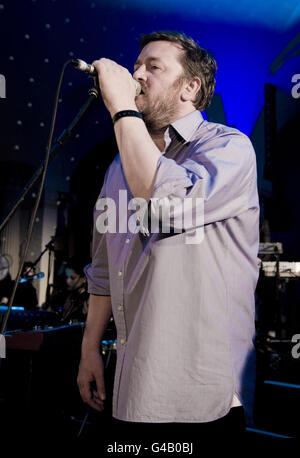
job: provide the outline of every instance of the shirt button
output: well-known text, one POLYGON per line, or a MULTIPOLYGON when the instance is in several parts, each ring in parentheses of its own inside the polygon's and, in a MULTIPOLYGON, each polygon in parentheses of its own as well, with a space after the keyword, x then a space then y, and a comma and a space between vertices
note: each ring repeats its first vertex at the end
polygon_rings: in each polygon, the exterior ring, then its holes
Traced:
POLYGON ((118 274, 119 277, 122 276, 122 271, 119 271, 118 274))
POLYGON ((121 339, 120 342, 123 346, 124 345, 126 341, 125 339, 121 339))
POLYGON ((130 238, 127 238, 125 242, 127 244, 131 243, 130 242, 130 238))
POLYGON ((123 306, 121 305, 120 305, 116 308, 121 311, 123 310, 123 306))

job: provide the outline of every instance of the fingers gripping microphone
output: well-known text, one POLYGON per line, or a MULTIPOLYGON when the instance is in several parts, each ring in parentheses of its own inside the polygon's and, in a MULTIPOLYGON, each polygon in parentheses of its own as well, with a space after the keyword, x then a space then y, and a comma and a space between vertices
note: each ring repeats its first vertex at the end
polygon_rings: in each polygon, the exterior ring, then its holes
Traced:
MULTIPOLYGON (((97 72, 94 66, 90 64, 88 64, 84 61, 80 59, 73 59, 71 62, 73 66, 79 70, 80 70, 91 75, 91 76, 95 77, 97 76, 97 72)), ((138 96, 140 94, 141 90, 141 86, 139 82, 134 79, 133 80, 136 86, 136 96, 138 96)))
POLYGON ((73 59, 72 62, 71 62, 74 67, 93 76, 97 76, 97 72, 94 66, 86 63, 86 62, 80 59, 73 59))

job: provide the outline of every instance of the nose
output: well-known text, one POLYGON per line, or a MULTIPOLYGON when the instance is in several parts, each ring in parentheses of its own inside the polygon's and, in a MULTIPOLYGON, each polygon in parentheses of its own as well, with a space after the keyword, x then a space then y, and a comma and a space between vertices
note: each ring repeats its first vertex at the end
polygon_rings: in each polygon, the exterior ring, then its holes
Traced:
POLYGON ((133 78, 139 81, 142 80, 142 81, 146 81, 146 65, 144 64, 142 65, 140 65, 134 73, 133 76, 133 78))

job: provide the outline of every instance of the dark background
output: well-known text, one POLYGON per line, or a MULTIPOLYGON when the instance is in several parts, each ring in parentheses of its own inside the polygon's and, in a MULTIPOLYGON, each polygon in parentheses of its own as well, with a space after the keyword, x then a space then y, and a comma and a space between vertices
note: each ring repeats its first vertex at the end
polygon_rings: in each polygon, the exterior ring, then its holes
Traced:
MULTIPOLYGON (((149 0, 145 1, 129 0, 0 0, 0 73, 6 80, 6 91, 0 93, 0 220, 4 216, 44 157, 57 83, 63 63, 70 58, 80 58, 90 63, 99 57, 108 57, 131 70, 139 52, 138 35, 156 30, 177 30, 193 37, 202 46, 213 52, 218 62, 217 86, 211 107, 203 115, 209 120, 238 128, 251 138, 256 152, 261 213, 262 240, 283 242, 284 252, 281 259, 300 262, 299 224, 300 130, 300 88, 292 90, 300 78, 300 0, 239 0, 149 0), (272 93, 269 99, 265 97, 266 83, 272 93)), ((35 260, 51 237, 56 234, 55 257, 51 274, 56 274, 65 258, 76 255, 85 262, 89 261, 93 207, 101 188, 105 171, 116 153, 110 116, 99 98, 84 116, 70 140, 49 167, 45 188, 27 260, 35 260)), ((264 429, 292 435, 299 430, 297 423, 300 403, 296 395, 300 389, 271 387, 267 389, 262 380, 269 378, 297 384, 299 380, 299 365, 291 356, 291 342, 278 342, 263 348, 259 360, 258 375, 261 382, 258 386, 258 425, 264 429)), ((70 67, 66 71, 61 93, 55 130, 55 138, 68 125, 87 98, 92 79, 70 67)), ((0 235, 0 253, 10 255, 11 273, 15 277, 24 243, 24 237, 36 192, 36 187, 21 206, 14 218, 0 235)), ((300 300, 298 279, 293 280, 280 293, 291 333, 300 332, 299 314, 300 300)), ((265 314, 274 317, 274 284, 269 290, 262 285, 269 302, 265 314)), ((62 370, 65 360, 58 362, 54 350, 47 370, 62 370)), ((18 390, 18 366, 12 365, 14 383, 12 395, 18 390)), ((40 306, 45 298, 45 285, 40 281, 38 287, 40 306)), ((68 412, 83 418, 86 410, 80 404, 81 413, 68 412)), ((40 268, 46 272, 48 260, 44 257, 40 268)), ((38 395, 43 395, 43 382, 36 382, 39 387, 38 395)), ((52 383, 47 375, 46 383, 52 383)))
MULTIPOLYGON (((299 205, 298 201, 299 147, 298 133, 300 100, 292 97, 292 76, 300 72, 300 25, 299 2, 291 0, 285 2, 244 0, 238 3, 231 0, 201 1, 104 1, 12 0, 0 2, 0 36, 1 50, 0 73, 6 78, 6 98, 0 98, 0 216, 4 215, 43 157, 48 136, 56 86, 62 65, 68 59, 78 57, 90 62, 99 57, 108 57, 132 70, 138 51, 139 34, 159 29, 179 30, 195 38, 203 46, 214 52, 219 65, 216 92, 212 106, 204 115, 210 120, 236 127, 251 137, 257 154, 259 191, 262 202, 262 221, 266 214, 271 223, 271 239, 284 242, 286 259, 300 259, 300 245, 298 241, 299 205), (271 173, 265 174, 264 86, 267 82, 275 85, 275 142, 272 150, 271 173)), ((115 154, 112 137, 112 123, 100 99, 83 118, 73 137, 49 167, 44 206, 55 206, 58 201, 56 220, 52 230, 65 235, 61 244, 67 255, 73 255, 80 249, 82 256, 88 258, 92 209, 101 187, 104 173, 115 154)), ((92 79, 71 68, 67 68, 61 93, 55 132, 56 136, 66 127, 87 97, 87 90, 92 84, 92 79)), ((45 223, 42 214, 35 227, 35 243, 28 256, 34 260, 39 251, 45 223)), ((21 233, 25 230, 33 200, 31 194, 24 205, 21 233)), ((6 249, 2 236, 2 253, 6 249)), ((15 270, 19 259, 14 259, 15 270)), ((18 244, 22 245, 22 237, 19 237, 18 244)))

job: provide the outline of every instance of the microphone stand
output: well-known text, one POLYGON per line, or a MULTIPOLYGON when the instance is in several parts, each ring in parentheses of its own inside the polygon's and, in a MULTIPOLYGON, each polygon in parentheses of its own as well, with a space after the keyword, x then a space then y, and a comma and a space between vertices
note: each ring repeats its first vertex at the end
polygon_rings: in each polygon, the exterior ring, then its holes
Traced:
MULTIPOLYGON (((73 130, 83 115, 87 110, 93 101, 99 96, 99 92, 95 86, 88 91, 89 97, 85 103, 81 108, 69 126, 65 129, 62 132, 55 142, 51 150, 49 160, 49 164, 55 158, 58 151, 70 138, 73 130)), ((9 212, 0 225, 0 233, 12 217, 17 209, 23 201, 28 193, 32 188, 42 173, 44 165, 44 161, 38 168, 26 185, 9 212)))
POLYGON ((35 267, 39 262, 43 255, 48 251, 49 251, 48 266, 47 282, 46 293, 46 303, 48 299, 49 287, 50 273, 50 265, 51 267, 50 259, 51 253, 54 252, 54 246, 53 246, 56 239, 56 237, 55 235, 51 237, 50 241, 46 244, 44 249, 33 263, 33 267, 35 267))
MULTIPOLYGON (((95 87, 88 90, 89 97, 77 114, 69 126, 63 131, 55 142, 50 152, 49 159, 49 163, 54 159, 57 153, 70 138, 73 130, 89 107, 94 100, 97 99, 100 93, 96 79, 94 77, 95 87)), ((42 174, 45 163, 45 160, 40 166, 26 185, 23 191, 18 198, 15 203, 12 207, 8 214, 0 224, 0 233, 12 217, 18 208, 25 198, 25 197, 42 174)), ((9 301, 7 310, 3 321, 1 327, 0 334, 5 335, 7 324, 13 301, 15 295, 15 291, 18 284, 16 281, 11 297, 9 301)), ((19 281, 19 278, 15 279, 19 281)))
POLYGON ((37 259, 33 262, 33 267, 35 267, 38 263, 43 255, 49 250, 49 251, 53 250, 53 245, 56 239, 56 236, 53 236, 50 241, 46 244, 44 249, 40 254, 37 259))

